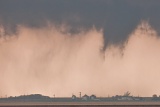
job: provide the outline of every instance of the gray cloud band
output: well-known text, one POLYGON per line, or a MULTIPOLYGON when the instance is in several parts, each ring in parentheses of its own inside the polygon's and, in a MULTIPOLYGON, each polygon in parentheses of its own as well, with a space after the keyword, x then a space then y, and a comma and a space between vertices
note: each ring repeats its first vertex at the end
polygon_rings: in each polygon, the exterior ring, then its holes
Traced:
POLYGON ((5 28, 7 34, 13 33, 17 33, 17 25, 23 25, 36 28, 42 27, 46 26, 48 21, 53 23, 58 26, 65 23, 70 26, 69 33, 77 33, 81 29, 90 30, 94 25, 98 29, 104 29, 104 35, 105 45, 112 43, 120 43, 126 40, 128 36, 133 30, 141 20, 147 19, 150 23, 156 30, 160 28, 160 15, 158 10, 160 10, 160 1, 158 0, 151 1, 151 0, 123 0, 119 1, 115 0, 75 0, 66 0, 68 1, 60 0, 36 0, 32 1, 24 0, 16 0, 12 1, 6 0, 0 0, 0 22, 5 28))

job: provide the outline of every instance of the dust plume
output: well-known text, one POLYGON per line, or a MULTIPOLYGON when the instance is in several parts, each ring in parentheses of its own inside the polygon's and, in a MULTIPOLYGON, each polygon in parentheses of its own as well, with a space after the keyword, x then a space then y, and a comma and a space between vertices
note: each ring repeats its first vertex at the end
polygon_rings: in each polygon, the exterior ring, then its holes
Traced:
POLYGON ((103 30, 97 30, 93 27, 92 29, 85 31, 82 29, 78 34, 72 34, 67 32, 70 27, 64 26, 58 27, 58 28, 53 25, 48 25, 47 27, 39 28, 31 28, 23 26, 18 25, 18 32, 12 35, 8 35, 4 33, 3 26, 1 26, 0 43, 0 95, 3 96, 7 95, 12 96, 23 94, 27 94, 38 93, 51 96, 55 95, 60 97, 61 96, 70 96, 73 94, 78 95, 79 92, 85 93, 89 95, 94 94, 98 96, 110 96, 118 94, 122 94, 126 91, 130 91, 133 95, 150 96, 155 93, 160 94, 159 90, 160 88, 159 78, 160 72, 160 49, 159 51, 160 44, 160 40, 156 32, 148 23, 144 21, 131 33, 127 41, 120 46, 116 45, 111 45, 107 47, 105 51, 103 51, 104 43, 103 30))

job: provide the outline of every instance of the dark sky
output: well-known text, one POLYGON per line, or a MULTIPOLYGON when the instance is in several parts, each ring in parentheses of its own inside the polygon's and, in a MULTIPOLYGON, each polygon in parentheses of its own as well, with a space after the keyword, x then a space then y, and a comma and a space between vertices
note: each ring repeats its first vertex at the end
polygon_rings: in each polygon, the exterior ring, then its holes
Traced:
POLYGON ((31 27, 44 27, 47 21, 52 22, 58 26, 64 23, 72 27, 70 32, 77 33, 79 28, 90 29, 94 25, 97 29, 102 28, 104 29, 104 35, 106 44, 111 43, 120 43, 126 39, 129 33, 131 33, 138 24, 143 20, 148 20, 152 27, 153 27, 158 31, 160 31, 160 0, 0 0, 0 23, 4 26, 8 33, 16 33, 16 26, 19 24, 25 25, 31 27))

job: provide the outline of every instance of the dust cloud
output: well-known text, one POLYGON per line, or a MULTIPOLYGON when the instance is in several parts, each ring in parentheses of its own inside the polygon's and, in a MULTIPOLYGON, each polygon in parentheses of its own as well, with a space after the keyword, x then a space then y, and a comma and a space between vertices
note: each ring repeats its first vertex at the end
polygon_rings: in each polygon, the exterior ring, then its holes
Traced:
POLYGON ((113 44, 109 46, 103 51, 104 43, 103 30, 96 30, 94 27, 88 31, 83 31, 83 28, 80 33, 72 34, 66 31, 70 28, 66 26, 57 27, 53 25, 49 25, 43 28, 31 28, 19 25, 17 34, 7 35, 3 29, 3 26, 0 27, 0 77, 0 96, 13 96, 18 95, 38 93, 51 96, 55 95, 56 97, 69 96, 73 94, 78 96, 80 91, 83 94, 89 94, 87 95, 95 94, 98 96, 110 96, 118 94, 122 94, 126 91, 130 91, 133 95, 146 96, 150 96, 154 94, 160 94, 159 90, 160 88, 159 78, 160 72, 160 40, 157 33, 147 22, 143 21, 137 27, 129 36, 126 42, 120 45, 115 45, 113 44))

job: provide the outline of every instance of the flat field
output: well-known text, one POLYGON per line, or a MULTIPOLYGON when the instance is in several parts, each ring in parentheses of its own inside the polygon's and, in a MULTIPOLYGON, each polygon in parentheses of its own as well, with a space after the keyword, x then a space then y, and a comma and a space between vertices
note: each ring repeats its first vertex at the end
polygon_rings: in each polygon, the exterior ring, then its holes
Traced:
POLYGON ((66 106, 67 107, 74 106, 83 107, 87 106, 87 107, 89 106, 94 107, 101 106, 99 107, 109 106, 116 107, 120 106, 131 107, 141 106, 139 107, 148 106, 160 106, 160 102, 1 102, 0 105, 2 107, 18 107, 16 106, 21 107, 62 107, 66 106))

